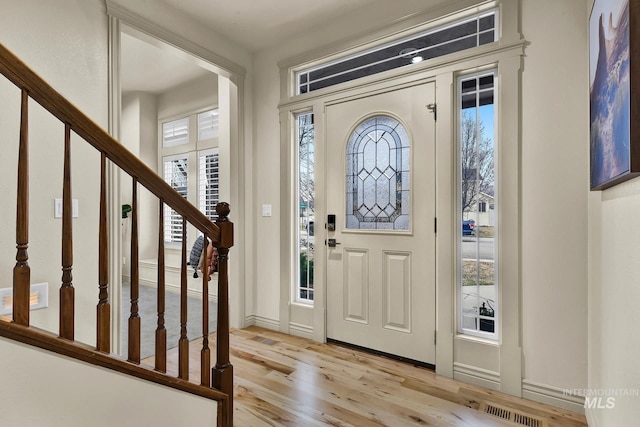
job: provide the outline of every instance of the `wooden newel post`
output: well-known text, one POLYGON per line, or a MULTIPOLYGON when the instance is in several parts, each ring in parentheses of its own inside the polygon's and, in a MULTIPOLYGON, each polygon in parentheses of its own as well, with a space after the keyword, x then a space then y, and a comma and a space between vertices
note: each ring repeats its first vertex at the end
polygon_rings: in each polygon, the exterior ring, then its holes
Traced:
POLYGON ((227 415, 223 425, 228 426, 233 426, 233 368, 229 358, 229 296, 228 273, 228 258, 229 248, 233 246, 233 223, 229 221, 228 216, 230 212, 229 203, 221 202, 216 207, 218 218, 216 224, 220 230, 220 240, 216 245, 218 256, 218 301, 216 359, 216 366, 212 369, 213 379, 213 387, 228 395, 227 406, 224 411, 227 415))

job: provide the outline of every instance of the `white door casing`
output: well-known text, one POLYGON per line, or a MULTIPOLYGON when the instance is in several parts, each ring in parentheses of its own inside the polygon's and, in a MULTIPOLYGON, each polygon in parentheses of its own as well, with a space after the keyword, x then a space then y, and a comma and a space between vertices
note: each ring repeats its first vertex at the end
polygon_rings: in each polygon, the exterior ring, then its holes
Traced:
MULTIPOLYGON (((327 231, 327 237, 338 242, 336 247, 327 247, 327 338, 430 364, 435 364, 435 234, 434 229, 435 207, 435 132, 434 117, 426 106, 434 102, 435 92, 434 83, 423 83, 399 89, 331 104, 326 107, 326 177, 327 213, 336 215, 336 231, 327 231), (399 192, 399 181, 409 178, 408 199, 404 196, 401 201, 408 214, 407 230, 380 229, 391 224, 377 225, 370 221, 364 225, 378 229, 354 229, 354 216, 347 222, 347 168, 346 151, 349 138, 359 124, 374 117, 388 117, 398 121, 405 130, 409 141, 409 172, 401 175, 396 185, 391 179, 389 198, 393 199, 399 192)), ((369 148, 381 154, 388 145, 384 141, 384 131, 373 129, 371 135, 369 148)), ((385 189, 385 185, 376 186, 376 197, 380 197, 380 187, 385 189)), ((387 174, 378 170, 374 175, 387 174)))

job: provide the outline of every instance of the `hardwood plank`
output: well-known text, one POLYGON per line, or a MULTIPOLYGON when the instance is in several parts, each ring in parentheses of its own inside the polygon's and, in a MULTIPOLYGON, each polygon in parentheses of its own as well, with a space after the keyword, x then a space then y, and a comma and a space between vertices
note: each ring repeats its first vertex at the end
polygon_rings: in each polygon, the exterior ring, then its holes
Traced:
MULTIPOLYGON (((547 419, 549 427, 585 427, 586 421, 583 415, 518 398, 438 376, 433 371, 382 357, 331 344, 324 344, 252 326, 243 330, 232 330, 230 335, 231 361, 235 367, 234 408, 235 424, 243 426, 425 426, 514 426, 515 424, 478 411, 481 402, 486 400, 547 419)), ((177 373, 177 351, 168 352, 168 372, 177 373)), ((190 381, 199 382, 200 374, 196 367, 190 370, 190 381)), ((202 347, 202 338, 189 342, 194 350, 202 347)), ((198 353, 191 352, 194 363, 198 360, 198 353)), ((153 365, 153 357, 147 361, 153 365)))

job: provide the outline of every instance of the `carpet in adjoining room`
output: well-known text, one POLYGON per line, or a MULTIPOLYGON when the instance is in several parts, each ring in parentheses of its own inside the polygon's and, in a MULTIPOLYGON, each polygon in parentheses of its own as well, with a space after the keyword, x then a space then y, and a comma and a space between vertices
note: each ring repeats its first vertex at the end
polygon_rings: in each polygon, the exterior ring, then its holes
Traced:
MULTIPOLYGON (((152 286, 139 285, 139 314, 141 321, 141 360, 155 354, 155 331, 157 327, 157 295, 156 288, 152 286)), ((165 292, 165 326, 167 333, 167 349, 177 347, 180 336, 180 296, 178 292, 169 291, 165 292)), ((188 306, 187 335, 190 340, 202 337, 202 300, 198 297, 188 296, 188 306)), ((123 280, 122 292, 121 326, 122 332, 121 336, 122 342, 122 355, 127 358, 128 338, 128 320, 130 316, 131 305, 130 294, 130 286, 128 281, 123 280)), ((209 299, 209 333, 215 332, 217 316, 217 304, 209 299)))

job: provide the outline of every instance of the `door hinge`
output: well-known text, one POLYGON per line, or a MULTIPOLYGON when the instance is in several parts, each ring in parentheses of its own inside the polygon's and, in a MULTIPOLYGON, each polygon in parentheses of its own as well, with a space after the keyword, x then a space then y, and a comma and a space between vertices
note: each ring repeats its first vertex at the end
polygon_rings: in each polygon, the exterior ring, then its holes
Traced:
POLYGON ((435 103, 431 103, 426 105, 427 109, 434 115, 434 121, 437 121, 437 106, 435 103))
POLYGON ((437 234, 437 218, 438 217, 434 218, 434 233, 437 234))
POLYGON ((434 345, 437 345, 437 331, 434 331, 434 345))

